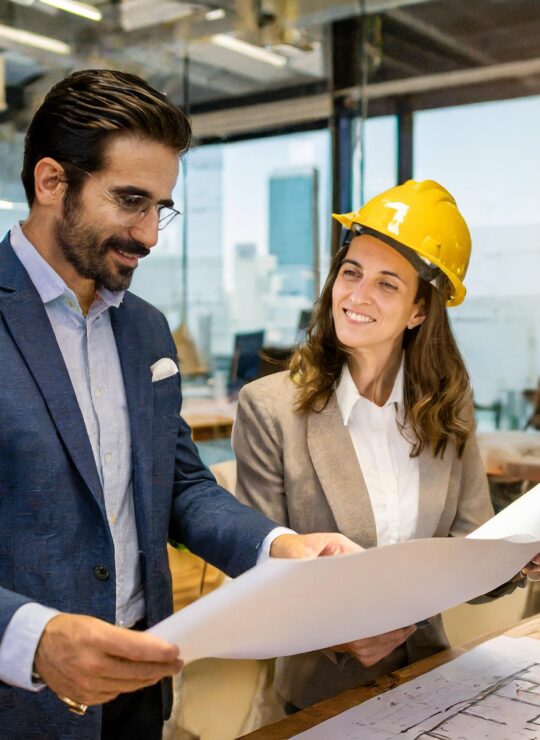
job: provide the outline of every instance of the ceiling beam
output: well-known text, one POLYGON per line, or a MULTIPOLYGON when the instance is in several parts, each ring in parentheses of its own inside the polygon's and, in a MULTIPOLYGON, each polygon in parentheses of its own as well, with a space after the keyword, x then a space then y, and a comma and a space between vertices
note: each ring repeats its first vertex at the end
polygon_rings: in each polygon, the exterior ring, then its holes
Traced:
POLYGON ((419 35, 429 39, 445 50, 457 54, 468 61, 482 65, 491 64, 497 61, 490 56, 472 46, 461 41, 444 31, 431 24, 416 18, 411 13, 398 9, 387 11, 386 15, 403 27, 408 29, 419 35))
MULTIPOLYGON (((318 95, 214 111, 206 113, 195 114, 192 119, 194 135, 200 140, 220 138, 264 131, 329 119, 332 108, 332 100, 330 94, 324 93, 318 95)), ((518 80, 540 73, 540 57, 527 60, 500 64, 371 84, 366 85, 365 94, 369 100, 403 96, 503 80, 514 79, 518 80)), ((355 87, 337 91, 335 95, 357 101, 361 94, 361 88, 355 87)))
MULTIPOLYGON (((454 71, 371 84, 367 86, 366 93, 369 99, 419 93, 437 89, 442 89, 482 83, 505 79, 518 79, 540 73, 540 57, 528 59, 454 71)), ((339 91, 340 95, 357 98, 362 94, 360 88, 350 88, 339 91)))

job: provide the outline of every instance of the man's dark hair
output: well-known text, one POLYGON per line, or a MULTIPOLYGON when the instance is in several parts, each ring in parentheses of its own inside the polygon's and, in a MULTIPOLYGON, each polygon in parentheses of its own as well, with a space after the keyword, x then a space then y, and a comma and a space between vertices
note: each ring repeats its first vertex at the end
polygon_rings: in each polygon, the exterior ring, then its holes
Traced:
POLYGON ((41 158, 50 157, 60 162, 74 164, 77 168, 66 168, 66 177, 73 194, 79 189, 84 177, 82 170, 93 173, 105 165, 105 147, 114 136, 128 134, 160 143, 181 153, 188 149, 191 135, 191 126, 184 113, 163 94, 154 89, 138 76, 114 70, 84 70, 72 74, 52 87, 32 119, 26 135, 23 167, 21 175, 28 202, 31 207, 35 199, 34 167, 41 158))

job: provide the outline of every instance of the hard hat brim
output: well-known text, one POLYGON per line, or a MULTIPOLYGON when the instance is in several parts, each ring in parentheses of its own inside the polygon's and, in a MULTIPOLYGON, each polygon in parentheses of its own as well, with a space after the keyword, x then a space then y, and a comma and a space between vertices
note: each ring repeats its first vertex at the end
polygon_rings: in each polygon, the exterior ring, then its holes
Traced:
MULTIPOLYGON (((354 224, 362 228, 355 236, 370 235, 381 240, 396 250, 413 265, 420 277, 430 283, 437 276, 423 270, 423 261, 425 260, 448 278, 453 288, 453 293, 447 300, 447 307, 459 306, 463 301, 466 294, 466 289, 462 282, 441 262, 425 251, 420 247, 402 243, 384 233, 368 227, 358 222, 356 211, 344 214, 332 214, 332 218, 339 222, 347 231, 351 231, 354 224), (419 257, 421 265, 403 250, 408 250, 419 257)), ((351 241, 343 242, 342 246, 351 241)))

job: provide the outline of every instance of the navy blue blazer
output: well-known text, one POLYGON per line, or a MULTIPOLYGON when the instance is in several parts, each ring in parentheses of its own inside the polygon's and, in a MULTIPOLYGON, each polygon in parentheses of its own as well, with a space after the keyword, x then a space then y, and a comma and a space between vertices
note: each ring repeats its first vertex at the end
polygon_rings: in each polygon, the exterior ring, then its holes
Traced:
MULTIPOLYGON (((41 299, 6 237, 0 244, 0 638, 15 611, 26 602, 38 602, 65 612, 87 614, 115 623, 115 567, 113 545, 105 511, 103 494, 91 447, 68 372, 41 299), (98 580, 93 571, 101 565, 111 574, 107 580, 98 580)), ((179 542, 233 577, 255 565, 260 544, 276 524, 244 505, 220 487, 201 461, 187 425, 180 417, 181 393, 179 374, 152 384, 150 366, 163 356, 176 360, 176 351, 165 319, 159 311, 127 291, 120 308, 110 308, 111 322, 119 353, 129 412, 132 443, 134 501, 148 624, 152 626, 172 612, 171 581, 166 549, 168 539, 179 542)), ((99 738, 101 708, 91 708, 86 717, 74 716, 48 688, 36 694, 0 683, 0 737, 4 740, 27 740, 31 738, 99 738)), ((170 685, 164 681, 164 712, 170 712, 170 685)))

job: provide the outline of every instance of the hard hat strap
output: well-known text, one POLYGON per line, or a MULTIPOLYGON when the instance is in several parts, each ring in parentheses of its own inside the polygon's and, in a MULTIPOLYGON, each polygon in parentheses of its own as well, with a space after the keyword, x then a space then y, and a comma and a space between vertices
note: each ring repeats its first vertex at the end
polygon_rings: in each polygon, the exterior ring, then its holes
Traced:
POLYGON ((370 235, 383 241, 400 253, 403 257, 409 261, 422 279, 430 283, 436 279, 441 274, 441 270, 426 259, 417 254, 413 249, 402 244, 398 241, 374 229, 364 226, 360 224, 354 223, 351 228, 347 230, 343 238, 342 247, 347 247, 355 236, 366 235, 370 235))

